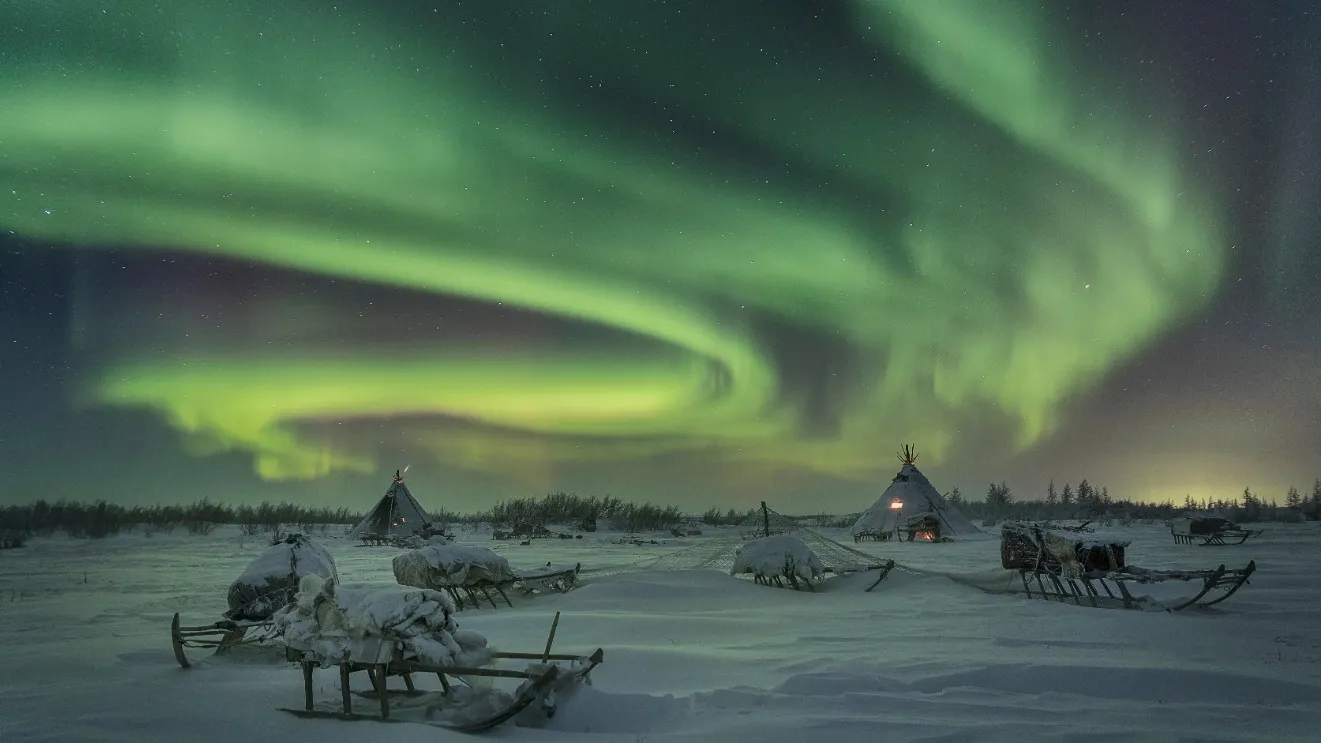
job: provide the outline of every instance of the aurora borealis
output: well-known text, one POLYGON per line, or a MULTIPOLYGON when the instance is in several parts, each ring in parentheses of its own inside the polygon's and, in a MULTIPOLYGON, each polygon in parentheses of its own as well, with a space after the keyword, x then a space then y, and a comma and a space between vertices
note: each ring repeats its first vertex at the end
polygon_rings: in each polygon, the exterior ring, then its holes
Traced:
MULTIPOLYGON (((153 433, 135 456, 189 477, 237 477, 234 491, 333 493, 408 462, 438 490, 462 481, 473 499, 605 487, 622 496, 754 500, 782 484, 788 497, 843 503, 889 477, 897 444, 916 441, 927 465, 969 478, 968 490, 1004 474, 956 463, 1031 462, 1065 441, 1112 455, 1095 464, 1077 447, 1071 459, 1111 484, 1143 479, 1125 471, 1110 420, 1088 411, 1089 400, 1113 399, 1115 380, 1176 369, 1161 352, 1224 306, 1245 249, 1306 271, 1307 220, 1279 245, 1246 244, 1232 168, 1189 146, 1203 122, 1179 105, 1177 74, 1143 75, 1140 37, 1097 51, 1086 23, 1104 7, 1042 15, 1038 3, 967 0, 736 4, 732 2, 380 2, 8 2, 0 12, 0 223, 21 266, 57 266, 61 325, 25 337, 63 336, 55 416, 98 418, 127 441, 149 426, 170 431, 176 452, 153 433), (1074 415, 1094 420, 1097 432, 1080 440, 1074 415)), ((1289 399, 1316 406, 1305 362, 1289 399)), ((1160 454, 1183 446, 1155 430, 1137 437, 1160 454)), ((1208 461, 1240 442, 1231 435, 1202 443, 1208 461)), ((1196 387, 1177 375, 1157 383, 1163 390, 1196 387)))

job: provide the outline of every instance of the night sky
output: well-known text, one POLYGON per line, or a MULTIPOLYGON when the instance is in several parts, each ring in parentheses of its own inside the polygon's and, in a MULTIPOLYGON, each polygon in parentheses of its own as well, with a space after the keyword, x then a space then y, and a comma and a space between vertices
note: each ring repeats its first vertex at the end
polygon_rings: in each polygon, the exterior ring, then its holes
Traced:
POLYGON ((1123 499, 1235 498, 1245 486, 1280 502, 1291 483, 1308 492, 1321 466, 1321 12, 1314 1, 1164 0, 1030 3, 1001 0, 419 2, 270 0, 18 0, 0 6, 0 504, 95 497, 124 503, 289 500, 366 508, 403 465, 422 503, 466 512, 500 499, 563 490, 677 504, 697 510, 772 501, 781 512, 860 511, 890 482, 900 445, 913 442, 933 483, 977 496, 1004 479, 1021 499, 1084 476, 1123 499))

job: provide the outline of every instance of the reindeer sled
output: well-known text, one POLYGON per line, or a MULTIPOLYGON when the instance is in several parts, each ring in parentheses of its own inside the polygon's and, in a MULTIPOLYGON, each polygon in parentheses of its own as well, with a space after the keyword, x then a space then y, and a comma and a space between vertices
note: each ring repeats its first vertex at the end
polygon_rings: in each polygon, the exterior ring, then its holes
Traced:
MULTIPOLYGON (((886 578, 895 565, 892 559, 872 559, 866 564, 840 563, 834 567, 827 566, 818 554, 801 538, 793 534, 779 533, 754 539, 737 548, 730 571, 731 576, 752 574, 754 584, 784 588, 786 583, 794 590, 816 591, 816 587, 831 573, 859 572, 869 570, 878 570, 878 577, 864 590, 869 593, 886 578)), ((866 556, 858 554, 866 560, 866 556)))
POLYGON ((1245 529, 1222 517, 1202 516, 1173 519, 1170 523, 1171 534, 1176 544, 1200 544, 1200 546, 1229 546, 1242 544, 1251 537, 1262 534, 1262 530, 1245 529))
POLYGON ((396 580, 400 585, 445 592, 452 598, 458 610, 480 608, 483 597, 493 609, 499 608, 494 596, 499 596, 507 606, 512 607, 507 591, 517 589, 525 595, 547 591, 566 592, 575 586, 581 565, 559 566, 548 564, 544 567, 526 571, 514 570, 504 557, 487 548, 456 545, 444 537, 432 537, 424 547, 394 557, 392 567, 396 580))
POLYGON ((305 579, 296 601, 275 615, 274 622, 285 638, 292 659, 301 665, 304 683, 304 709, 280 708, 299 716, 423 723, 470 732, 483 732, 511 720, 520 725, 536 726, 554 714, 559 700, 590 679, 589 673, 604 660, 601 648, 586 656, 551 653, 560 615, 556 614, 543 652, 493 652, 481 634, 459 629, 454 618, 456 607, 448 592, 399 586, 341 586, 314 576, 305 579), (336 668, 339 676, 340 700, 319 706, 315 701, 313 675, 317 669, 336 668), (351 676, 364 671, 371 688, 357 695, 374 700, 379 708, 372 714, 354 712, 351 676), (518 680, 518 686, 512 692, 468 681, 475 678, 518 680), (435 674, 441 688, 425 691, 416 686, 415 676, 435 674), (523 670, 494 667, 498 661, 523 661, 523 670), (405 689, 388 689, 390 678, 401 678, 405 689))
POLYGON ((338 580, 334 559, 326 549, 302 534, 292 534, 271 546, 250 564, 230 586, 227 597, 229 608, 218 622, 200 626, 182 626, 179 613, 174 614, 171 626, 171 638, 175 658, 182 667, 191 667, 185 648, 213 648, 215 655, 224 655, 236 647, 251 646, 279 648, 283 646, 273 622, 274 614, 294 599, 300 582, 305 576, 314 575, 333 582, 338 580))
POLYGON ((1245 568, 1228 569, 1223 564, 1213 570, 1153 570, 1126 564, 1125 551, 1130 541, 1101 537, 1083 527, 1061 527, 1046 523, 1006 522, 1001 530, 1001 558, 1003 568, 1018 571, 1025 596, 1094 607, 1178 611, 1191 607, 1209 607, 1227 599, 1243 586, 1256 569, 1255 561, 1250 561, 1245 568), (1182 580, 1194 588, 1191 594, 1172 599, 1158 600, 1149 596, 1135 596, 1129 588, 1182 580))

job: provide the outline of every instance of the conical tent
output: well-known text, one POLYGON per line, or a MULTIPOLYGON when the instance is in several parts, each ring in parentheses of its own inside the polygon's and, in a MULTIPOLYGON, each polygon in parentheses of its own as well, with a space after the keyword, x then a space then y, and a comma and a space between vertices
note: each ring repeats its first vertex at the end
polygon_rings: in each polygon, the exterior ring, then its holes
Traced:
POLYGON ((415 534, 422 534, 431 524, 430 519, 406 486, 400 472, 397 470, 392 484, 370 513, 349 532, 350 536, 378 535, 383 536, 409 536, 415 534))
POLYGON ((850 532, 856 537, 861 534, 879 535, 888 533, 893 534, 926 521, 934 521, 941 537, 958 537, 980 532, 970 520, 944 498, 914 464, 917 455, 911 446, 905 446, 900 456, 902 467, 882 496, 858 518, 850 532))

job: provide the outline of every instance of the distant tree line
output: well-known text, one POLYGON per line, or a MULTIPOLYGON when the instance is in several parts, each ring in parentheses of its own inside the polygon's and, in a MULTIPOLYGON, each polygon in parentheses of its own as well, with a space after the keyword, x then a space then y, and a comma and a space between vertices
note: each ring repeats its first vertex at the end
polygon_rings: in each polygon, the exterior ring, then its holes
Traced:
POLYGON ((606 522, 615 528, 630 531, 657 531, 667 529, 685 520, 683 512, 675 506, 660 506, 649 503, 631 503, 610 495, 602 498, 558 492, 541 497, 529 497, 500 502, 487 511, 459 516, 451 516, 451 520, 472 523, 486 522, 498 526, 512 527, 522 523, 538 526, 558 524, 595 528, 597 523, 606 522))
POLYGON ((740 524, 750 519, 758 513, 758 509, 750 509, 740 512, 732 508, 722 512, 719 507, 713 507, 695 520, 711 526, 732 526, 740 524))
POLYGON ((189 505, 124 506, 100 501, 89 503, 61 501, 53 503, 42 500, 27 505, 0 507, 0 532, 20 536, 48 536, 59 530, 78 538, 101 538, 141 528, 147 533, 167 533, 182 526, 192 533, 208 533, 216 524, 239 524, 247 534, 273 531, 282 526, 297 526, 306 531, 335 524, 353 524, 362 518, 362 514, 344 508, 310 507, 290 503, 231 506, 214 503, 204 499, 189 505))
MULTIPOLYGON (((238 524, 246 535, 298 528, 304 532, 325 531, 329 525, 353 525, 366 515, 346 508, 310 507, 290 503, 226 506, 205 499, 189 505, 124 506, 101 501, 86 503, 60 501, 53 503, 42 500, 27 505, 0 507, 0 548, 21 546, 28 536, 49 536, 60 530, 75 538, 100 538, 141 529, 146 533, 167 533, 181 527, 198 534, 208 533, 217 525, 238 524)), ((461 514, 442 509, 430 513, 436 523, 490 523, 497 526, 564 524, 577 526, 602 520, 619 529, 634 531, 662 531, 688 519, 678 507, 626 502, 616 497, 585 497, 560 492, 542 496, 500 502, 487 511, 461 514)), ((737 514, 738 522, 747 517, 737 514)))
POLYGON ((1289 488, 1282 505, 1273 500, 1267 501, 1246 488, 1239 499, 1204 499, 1199 501, 1187 496, 1180 506, 1169 500, 1156 503, 1135 502, 1125 498, 1114 499, 1106 486, 1097 487, 1084 478, 1075 486, 1067 482, 1058 490, 1053 479, 1048 483, 1044 499, 1017 500, 1006 482, 989 484, 984 500, 968 501, 955 486, 945 497, 969 517, 993 522, 1003 519, 1017 519, 1164 520, 1188 511, 1218 513, 1238 522, 1321 520, 1321 479, 1316 480, 1311 495, 1304 496, 1294 487, 1289 488))
MULTIPOLYGON (((365 514, 346 508, 312 507, 289 503, 230 506, 202 500, 189 505, 124 506, 100 501, 86 503, 40 500, 29 505, 0 507, 0 549, 22 546, 29 536, 49 536, 60 530, 76 538, 101 538, 140 529, 146 533, 169 532, 181 527, 201 535, 222 524, 239 525, 246 535, 293 529, 324 532, 329 525, 355 525, 365 514)), ((1180 506, 1173 502, 1143 503, 1112 497, 1107 487, 1096 487, 1084 478, 1075 486, 1067 482, 1058 490, 1053 480, 1048 484, 1044 499, 1017 499, 1006 482, 989 484, 984 500, 970 501, 955 486, 945 497, 971 518, 991 522, 1007 519, 1165 520, 1186 511, 1217 512, 1239 522, 1321 520, 1321 478, 1316 481, 1309 496, 1289 487, 1282 504, 1265 500, 1246 487, 1240 499, 1195 500, 1188 496, 1180 506)), ((713 507, 701 515, 685 515, 679 507, 627 502, 614 496, 599 497, 562 493, 503 501, 485 511, 462 514, 441 509, 430 514, 437 523, 489 523, 497 527, 562 525, 581 528, 600 521, 613 528, 631 531, 663 531, 685 522, 721 526, 738 525, 758 513, 755 508, 743 511, 713 507)), ((835 515, 794 516, 798 522, 813 528, 848 528, 858 515, 835 515)))

